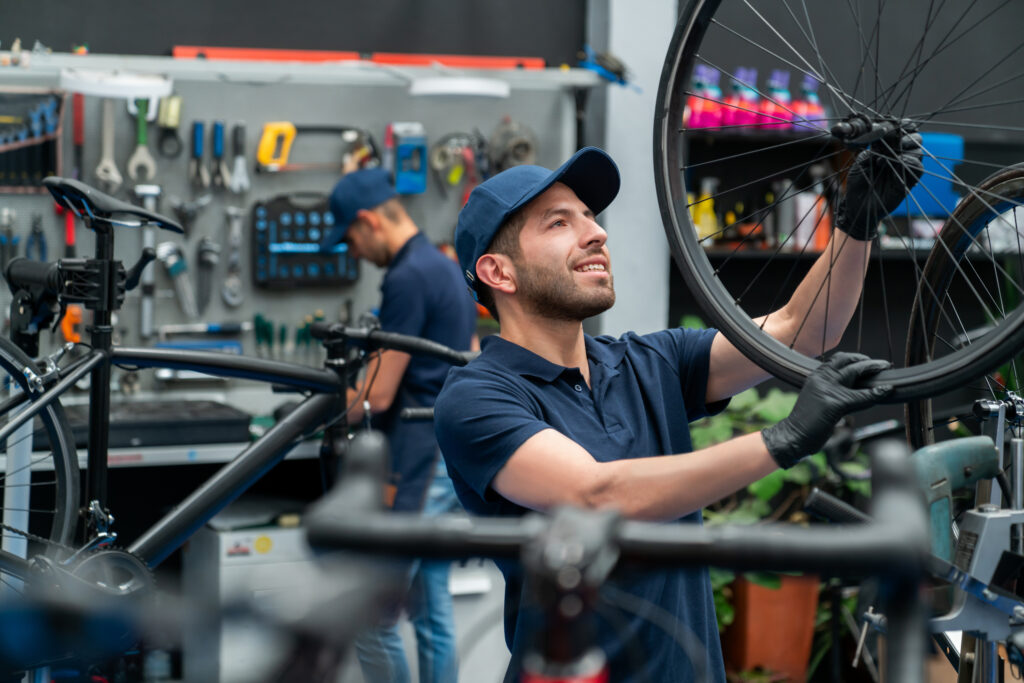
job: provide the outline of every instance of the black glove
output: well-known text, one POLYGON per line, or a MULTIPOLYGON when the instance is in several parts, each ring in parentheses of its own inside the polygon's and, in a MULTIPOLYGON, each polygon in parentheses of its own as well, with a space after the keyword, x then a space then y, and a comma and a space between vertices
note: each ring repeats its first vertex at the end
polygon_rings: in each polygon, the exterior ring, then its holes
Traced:
POLYGON ((892 385, 882 385, 871 388, 854 388, 860 381, 892 366, 888 361, 871 359, 861 354, 837 353, 808 377, 789 416, 760 432, 770 454, 780 467, 787 468, 795 464, 802 458, 820 451, 831 435, 837 422, 848 414, 871 406, 892 391, 892 385))
POLYGON ((899 205, 918 181, 923 173, 921 136, 916 133, 901 133, 897 131, 875 142, 871 147, 860 152, 849 170, 845 194, 838 204, 835 214, 835 227, 857 240, 869 240, 876 237, 879 223, 899 205))

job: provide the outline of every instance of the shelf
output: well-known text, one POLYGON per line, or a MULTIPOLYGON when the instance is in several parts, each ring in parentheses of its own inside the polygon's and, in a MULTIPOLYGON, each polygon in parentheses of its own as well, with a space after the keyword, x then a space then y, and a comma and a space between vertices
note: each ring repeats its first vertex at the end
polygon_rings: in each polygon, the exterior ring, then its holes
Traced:
MULTIPOLYGON (((250 444, 239 443, 237 444, 206 444, 144 447, 136 448, 113 448, 108 451, 108 466, 113 468, 190 465, 197 464, 218 464, 230 462, 250 444)), ((286 459, 310 459, 319 457, 320 440, 309 440, 300 443, 288 454, 286 459)), ((32 470, 37 471, 52 471, 52 462, 48 459, 33 465, 32 470)), ((87 455, 85 449, 78 449, 80 469, 87 466, 87 455)), ((0 456, 0 471, 6 471, 6 456, 0 456)))

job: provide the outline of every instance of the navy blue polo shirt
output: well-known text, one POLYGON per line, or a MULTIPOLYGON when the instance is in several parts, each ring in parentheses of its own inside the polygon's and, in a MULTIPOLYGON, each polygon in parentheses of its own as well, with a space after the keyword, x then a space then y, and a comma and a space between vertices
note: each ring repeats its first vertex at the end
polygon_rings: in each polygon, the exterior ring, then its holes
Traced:
MULTIPOLYGON (((481 355, 466 367, 453 369, 435 405, 435 431, 460 501, 470 513, 493 516, 520 516, 528 510, 501 497, 490 487, 494 476, 529 437, 551 427, 583 446, 599 462, 692 451, 688 423, 723 408, 725 403, 705 406, 710 350, 715 330, 673 329, 642 336, 630 332, 618 339, 608 337, 584 338, 592 382, 589 388, 578 369, 556 365, 519 346, 496 336, 484 339, 481 355)), ((610 657, 611 680, 694 681, 696 676, 689 657, 699 650, 709 682, 724 683, 725 679, 710 582, 706 568, 635 573, 616 579, 602 595, 607 601, 595 625, 601 644, 610 657), (676 633, 662 631, 663 621, 644 613, 664 610, 674 617, 676 633), (618 605, 622 590, 639 599, 640 615, 618 605), (690 642, 689 653, 679 648, 678 641, 690 642)), ((532 631, 531 616, 522 603, 522 581, 515 563, 499 564, 506 578, 505 635, 514 659, 506 680, 511 680, 532 631)), ((682 523, 701 524, 700 511, 683 517, 682 523)))
MULTIPOLYGON (((465 282, 457 264, 434 247, 423 233, 417 233, 402 246, 390 263, 381 285, 382 298, 379 316, 382 330, 426 338, 458 350, 469 350, 476 323, 476 307, 466 292, 465 282)), ((391 482, 397 487, 393 508, 397 510, 420 510, 436 464, 437 449, 430 421, 403 421, 396 417, 403 407, 432 407, 451 365, 444 361, 414 354, 410 359, 390 411, 374 419, 376 426, 388 434, 392 465, 391 482)))

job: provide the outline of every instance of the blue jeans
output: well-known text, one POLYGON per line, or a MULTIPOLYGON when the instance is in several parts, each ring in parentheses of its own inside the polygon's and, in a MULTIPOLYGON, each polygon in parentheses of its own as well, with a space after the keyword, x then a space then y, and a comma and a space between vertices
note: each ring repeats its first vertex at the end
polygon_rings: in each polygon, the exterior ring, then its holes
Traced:
MULTIPOLYGON (((452 599, 448 587, 450 562, 417 560, 410 566, 410 586, 405 607, 415 632, 420 683, 456 683, 458 669, 452 599)), ((364 632, 356 639, 355 648, 366 683, 410 683, 411 677, 396 618, 364 632)), ((437 470, 427 492, 423 514, 429 516, 461 510, 443 461, 439 457, 437 470)))

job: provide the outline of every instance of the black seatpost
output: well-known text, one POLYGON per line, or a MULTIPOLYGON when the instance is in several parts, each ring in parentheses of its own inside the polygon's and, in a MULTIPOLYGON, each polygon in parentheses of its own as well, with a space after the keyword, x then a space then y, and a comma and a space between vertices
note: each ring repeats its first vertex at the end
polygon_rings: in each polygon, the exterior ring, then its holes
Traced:
MULTIPOLYGON (((109 422, 111 369, 109 362, 103 361, 91 371, 88 440, 88 461, 86 477, 86 488, 88 505, 97 504, 98 508, 88 517, 89 534, 95 531, 105 531, 105 520, 97 520, 95 512, 107 513, 107 463, 109 444, 109 422)), ((112 313, 117 304, 117 262, 113 259, 114 245, 112 226, 104 221, 90 221, 95 237, 95 258, 101 271, 97 301, 92 326, 88 328, 93 349, 108 355, 112 347, 112 313)))

